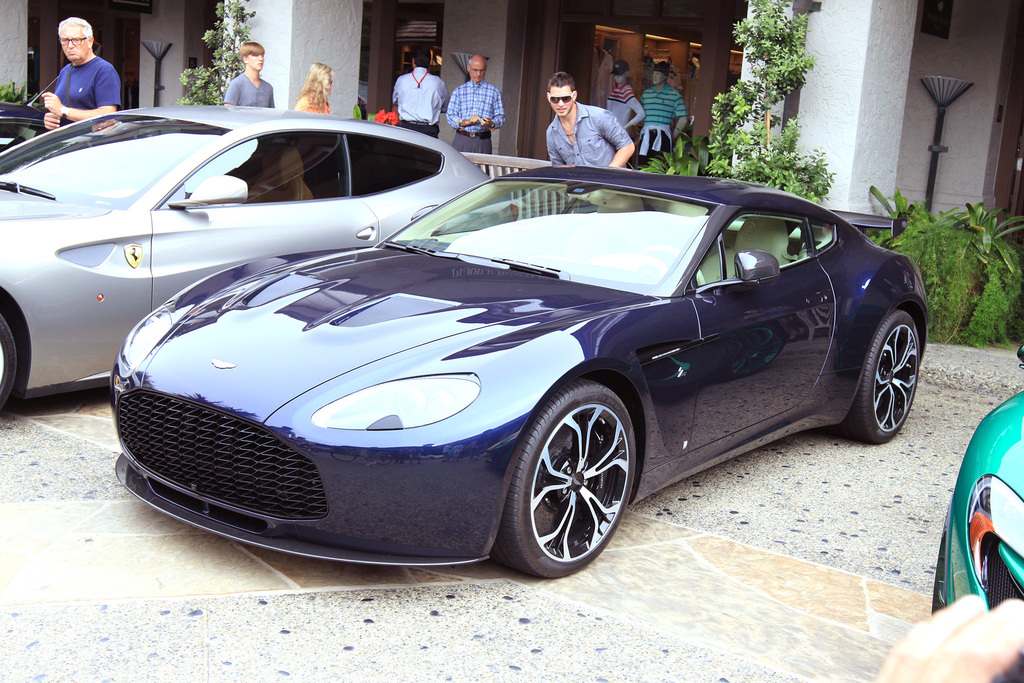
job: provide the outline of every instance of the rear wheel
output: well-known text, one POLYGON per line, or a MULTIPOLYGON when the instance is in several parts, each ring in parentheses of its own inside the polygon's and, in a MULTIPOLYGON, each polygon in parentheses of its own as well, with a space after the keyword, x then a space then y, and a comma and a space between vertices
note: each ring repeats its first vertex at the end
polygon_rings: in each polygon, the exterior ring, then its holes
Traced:
POLYGON ((546 578, 566 576, 588 565, 606 546, 621 520, 630 494, 635 468, 634 434, 628 412, 620 399, 608 387, 589 381, 575 381, 565 386, 552 398, 525 432, 516 450, 516 463, 497 538, 491 552, 494 559, 521 571, 546 578))
POLYGON ((890 313, 879 326, 866 357, 854 402, 840 427, 843 432, 853 438, 871 443, 883 443, 892 439, 901 429, 911 408, 915 394, 919 368, 919 342, 915 323, 907 312, 897 310, 890 313))
POLYGON ((2 409, 13 387, 17 362, 17 355, 13 335, 4 318, 0 315, 0 409, 2 409))

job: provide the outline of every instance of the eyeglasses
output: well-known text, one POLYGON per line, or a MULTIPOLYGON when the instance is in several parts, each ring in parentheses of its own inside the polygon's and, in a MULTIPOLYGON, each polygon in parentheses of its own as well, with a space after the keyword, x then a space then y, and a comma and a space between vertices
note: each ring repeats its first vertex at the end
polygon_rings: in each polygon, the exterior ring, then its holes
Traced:
POLYGON ((570 103, 574 97, 572 95, 558 96, 554 96, 548 95, 549 101, 553 103, 570 103))
POLYGON ((60 39, 60 43, 64 46, 72 45, 79 46, 88 39, 85 37, 79 37, 77 38, 66 38, 60 39))

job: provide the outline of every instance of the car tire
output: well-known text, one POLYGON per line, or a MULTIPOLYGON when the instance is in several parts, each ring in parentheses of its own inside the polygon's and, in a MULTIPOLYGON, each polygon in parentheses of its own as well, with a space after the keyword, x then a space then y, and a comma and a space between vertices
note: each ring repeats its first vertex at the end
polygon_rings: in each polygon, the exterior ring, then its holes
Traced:
POLYGON ((17 353, 13 335, 4 318, 0 315, 0 409, 2 409, 13 387, 17 368, 17 353))
POLYGON ((498 533, 491 554, 493 559, 526 573, 546 578, 562 577, 578 571, 595 559, 608 543, 620 522, 631 494, 636 465, 635 444, 632 424, 626 407, 616 394, 606 387, 591 381, 577 380, 566 385, 552 397, 524 432, 516 448, 513 471, 498 533), (585 447, 580 448, 582 434, 587 434, 585 447))
POLYGON ((888 442, 901 430, 912 406, 918 378, 920 354, 919 336, 913 319, 906 311, 896 310, 886 316, 876 332, 868 351, 852 406, 840 426, 840 431, 851 438, 877 444, 888 442))

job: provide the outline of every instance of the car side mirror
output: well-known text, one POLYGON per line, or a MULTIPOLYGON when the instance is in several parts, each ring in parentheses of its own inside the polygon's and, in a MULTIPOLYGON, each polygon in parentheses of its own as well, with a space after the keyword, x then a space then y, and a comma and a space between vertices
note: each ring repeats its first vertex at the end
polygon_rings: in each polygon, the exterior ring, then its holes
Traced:
POLYGON ((1024 343, 1018 350, 1017 355, 1020 362, 1020 367, 1024 370, 1024 343))
POLYGON ((224 175, 208 177, 200 183, 187 199, 169 202, 168 206, 175 209, 185 209, 228 204, 236 204, 245 203, 248 199, 248 186, 246 182, 236 177, 224 175))
POLYGON ((776 257, 766 251, 755 249, 745 249, 737 252, 734 258, 735 267, 738 279, 746 286, 756 286, 777 279, 780 274, 780 266, 776 257))

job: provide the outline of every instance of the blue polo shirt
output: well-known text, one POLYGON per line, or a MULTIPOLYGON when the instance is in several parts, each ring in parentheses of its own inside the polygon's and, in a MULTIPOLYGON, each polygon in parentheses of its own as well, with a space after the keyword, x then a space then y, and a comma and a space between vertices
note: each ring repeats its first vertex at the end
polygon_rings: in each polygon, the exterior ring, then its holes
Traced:
POLYGON ((68 64, 61 70, 53 90, 64 106, 84 110, 91 110, 103 106, 121 107, 120 89, 120 80, 113 66, 100 57, 96 56, 79 66, 68 64))

